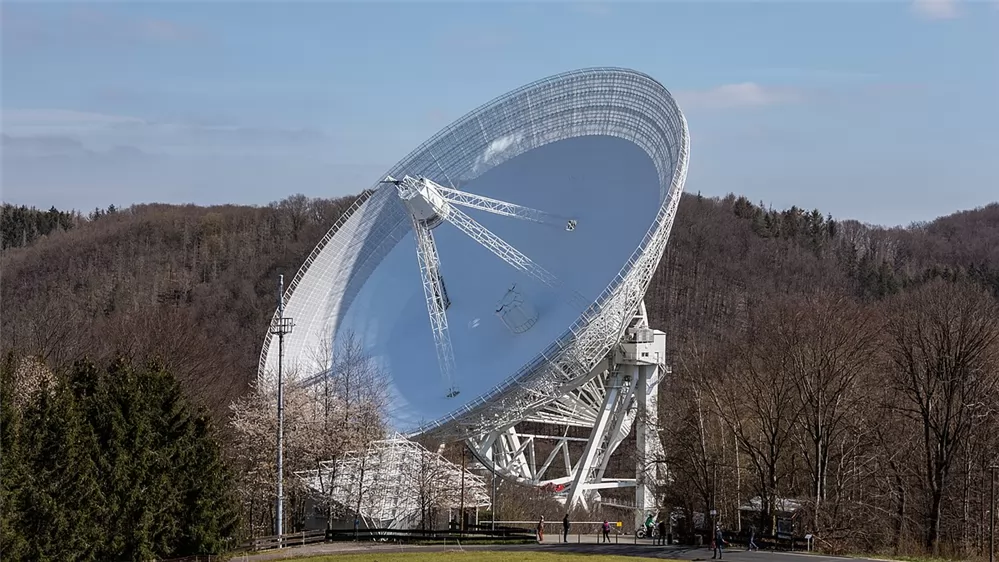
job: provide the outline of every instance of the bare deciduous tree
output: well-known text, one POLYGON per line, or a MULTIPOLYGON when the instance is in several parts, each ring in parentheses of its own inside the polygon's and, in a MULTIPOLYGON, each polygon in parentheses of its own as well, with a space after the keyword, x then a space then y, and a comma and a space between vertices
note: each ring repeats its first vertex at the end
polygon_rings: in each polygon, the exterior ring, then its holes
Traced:
POLYGON ((795 358, 792 352, 781 342, 784 326, 779 310, 766 309, 752 319, 750 337, 739 344, 726 366, 723 380, 710 388, 717 411, 731 428, 755 472, 757 491, 761 499, 761 527, 768 532, 772 526, 772 517, 786 483, 793 472, 791 455, 795 428, 802 408, 797 398, 792 368, 795 358))
POLYGON ((819 533, 823 530, 822 507, 828 497, 828 477, 831 455, 849 427, 848 418, 856 413, 855 404, 862 399, 863 388, 858 388, 856 383, 861 376, 876 360, 879 326, 876 318, 851 299, 822 293, 808 298, 785 300, 776 304, 780 328, 773 333, 774 343, 791 354, 788 371, 801 405, 798 423, 801 429, 800 450, 809 471, 812 485, 813 532, 819 533))
MULTIPOLYGON (((318 382, 307 387, 299 382, 306 378, 290 372, 284 393, 285 465, 286 485, 301 496, 312 495, 321 501, 332 496, 332 487, 338 476, 334 471, 320 472, 320 494, 313 494, 301 488, 299 480, 287 477, 297 471, 318 469, 323 461, 336 461, 351 451, 363 449, 369 443, 384 436, 385 385, 379 370, 358 339, 351 334, 345 334, 340 343, 315 350, 309 370, 319 376, 318 382)), ((276 399, 273 394, 254 392, 232 403, 231 426, 241 444, 235 454, 235 460, 245 478, 241 486, 245 504, 251 511, 250 519, 253 531, 258 533, 269 524, 273 516, 269 506, 273 503, 276 473, 276 399)), ((321 504, 326 513, 327 523, 331 524, 338 507, 330 500, 321 504)))
POLYGON ((898 394, 893 408, 920 426, 923 444, 923 476, 929 493, 925 531, 925 543, 935 554, 939 554, 943 503, 955 461, 971 432, 976 413, 985 411, 996 403, 999 384, 999 310, 996 301, 979 289, 949 282, 936 282, 920 288, 894 302, 888 326, 889 342, 889 369, 898 394))

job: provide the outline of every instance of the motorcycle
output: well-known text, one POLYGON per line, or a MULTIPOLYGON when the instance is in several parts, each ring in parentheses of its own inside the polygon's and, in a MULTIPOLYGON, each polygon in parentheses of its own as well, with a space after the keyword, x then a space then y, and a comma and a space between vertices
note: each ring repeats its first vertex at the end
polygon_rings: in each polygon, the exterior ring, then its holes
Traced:
POLYGON ((655 525, 649 527, 643 526, 637 529, 635 532, 636 537, 640 539, 645 538, 657 538, 659 535, 658 531, 655 525))

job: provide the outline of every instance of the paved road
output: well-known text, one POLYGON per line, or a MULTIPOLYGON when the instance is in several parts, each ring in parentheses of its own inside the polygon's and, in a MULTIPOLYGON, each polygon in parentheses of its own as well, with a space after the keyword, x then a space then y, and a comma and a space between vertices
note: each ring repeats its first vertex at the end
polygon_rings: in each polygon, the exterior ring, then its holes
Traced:
MULTIPOLYGON (((688 560, 693 561, 711 560, 712 551, 705 547, 671 546, 653 546, 650 540, 635 540, 621 536, 618 543, 598 544, 596 535, 584 535, 579 537, 570 537, 570 544, 556 543, 550 540, 543 544, 462 546, 465 551, 484 550, 490 551, 535 550, 551 552, 569 552, 591 554, 602 553, 650 559, 688 560)), ((324 543, 235 557, 233 561, 272 561, 307 556, 375 552, 438 552, 459 550, 458 545, 415 546, 411 545, 403 546, 384 544, 343 542, 339 543, 324 543)), ((749 552, 739 549, 726 549, 722 559, 734 562, 826 562, 863 561, 868 559, 838 557, 804 553, 776 552, 761 551, 749 552)))

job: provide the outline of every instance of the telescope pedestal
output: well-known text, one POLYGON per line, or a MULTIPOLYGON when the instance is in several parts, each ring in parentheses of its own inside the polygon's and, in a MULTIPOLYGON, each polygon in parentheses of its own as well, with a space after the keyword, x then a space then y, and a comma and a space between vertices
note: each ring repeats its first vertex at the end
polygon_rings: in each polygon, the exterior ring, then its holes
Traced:
POLYGON ((522 421, 468 440, 469 447, 486 468, 501 476, 525 485, 550 489, 570 507, 580 505, 587 509, 592 503, 601 501, 600 489, 634 487, 635 504, 613 501, 605 504, 634 509, 635 525, 642 525, 647 513, 655 509, 654 488, 658 478, 662 448, 657 432, 657 389, 661 376, 669 372, 662 362, 665 355, 665 332, 649 329, 644 304, 623 332, 621 340, 581 383, 556 402, 533 413, 522 421), (633 425, 636 433, 635 478, 612 478, 605 475, 613 454, 631 431, 633 425), (572 427, 588 429, 588 437, 581 437, 581 430, 569 431, 572 427))

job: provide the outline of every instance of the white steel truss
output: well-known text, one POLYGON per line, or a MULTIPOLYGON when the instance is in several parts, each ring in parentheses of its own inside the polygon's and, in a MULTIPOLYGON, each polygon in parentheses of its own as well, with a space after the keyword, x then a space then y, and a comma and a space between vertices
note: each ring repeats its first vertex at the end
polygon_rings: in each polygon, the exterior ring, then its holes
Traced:
POLYGON ((403 528, 418 525, 421 509, 451 509, 461 507, 484 507, 491 504, 483 478, 445 459, 437 452, 430 451, 417 443, 398 436, 393 438, 372 442, 365 450, 349 452, 339 459, 321 462, 318 469, 296 472, 311 494, 321 505, 328 506, 341 518, 346 514, 355 514, 361 517, 367 526, 390 528, 403 528))
MULTIPOLYGON (((571 338, 556 342, 542 353, 542 359, 523 368, 521 372, 493 390, 438 421, 423 431, 428 434, 435 433, 435 428, 440 428, 440 433, 473 438, 496 428, 505 428, 527 419, 550 404, 563 400, 569 393, 595 376, 601 359, 615 348, 632 319, 641 308, 645 290, 661 257, 679 202, 679 195, 668 200, 661 213, 665 220, 660 235, 649 238, 643 252, 637 252, 623 269, 627 274, 622 273, 584 313, 570 330, 571 338)), ((683 177, 676 182, 682 185, 683 177)))
POLYGON ((530 276, 567 297, 569 302, 578 310, 583 310, 589 303, 584 297, 577 292, 569 289, 553 274, 549 272, 530 258, 460 210, 452 206, 445 219, 468 236, 489 250, 511 266, 526 273, 530 276))
POLYGON ((499 215, 517 218, 548 225, 561 227, 568 231, 574 230, 578 224, 576 220, 536 209, 483 196, 460 190, 444 187, 437 184, 436 188, 447 201, 452 204, 480 210, 499 215))
MULTIPOLYGON (((494 199, 480 197, 444 187, 424 177, 413 178, 408 175, 399 180, 388 176, 384 182, 396 185, 398 195, 409 212, 413 228, 424 291, 442 377, 448 387, 447 397, 452 398, 460 394, 460 385, 455 376, 456 369, 453 349, 448 329, 446 310, 450 304, 440 269, 440 260, 431 230, 446 221, 516 269, 524 272, 567 297, 570 304, 582 312, 589 303, 579 292, 568 290, 558 278, 511 245, 453 205, 448 196, 457 199, 456 193, 462 194, 462 204, 490 206, 489 210, 498 214, 543 222, 554 220, 545 212, 494 199)), ((566 219, 566 230, 573 230, 576 224, 574 220, 566 219)))
POLYGON ((515 423, 467 439, 469 446, 479 460, 495 473, 526 485, 550 488, 570 506, 588 507, 590 502, 600 500, 599 489, 635 487, 635 525, 644 519, 646 510, 654 507, 652 491, 657 475, 655 460, 661 457, 662 447, 656 431, 656 394, 661 374, 665 371, 665 333, 649 329, 643 303, 632 321, 627 324, 621 342, 595 367, 591 377, 570 390, 561 398, 526 416, 522 421, 565 428, 561 436, 519 432, 515 423), (610 458, 635 426, 637 455, 634 478, 608 477, 606 473, 610 458), (589 428, 588 438, 569 436, 569 427, 589 428))
POLYGON ((449 302, 440 271, 440 261, 430 228, 424 223, 413 216, 413 227, 425 296, 442 377, 448 388, 447 397, 457 396, 460 391, 455 378, 455 360, 449 332, 446 312, 449 302))
MULTIPOLYGON (((414 225, 422 224, 429 230, 446 221, 487 249, 512 267, 525 273, 553 289, 564 290, 564 285, 556 276, 456 207, 445 194, 466 193, 444 187, 425 177, 414 178, 407 176, 400 180, 389 177, 384 181, 396 184, 400 196, 405 202, 414 220, 414 225)), ((492 202, 487 210, 503 215, 523 218, 549 216, 545 212, 497 200, 466 195, 463 201, 492 202), (498 211, 504 205, 505 211, 498 211)), ((581 305, 589 303, 575 292, 571 297, 581 305)))

